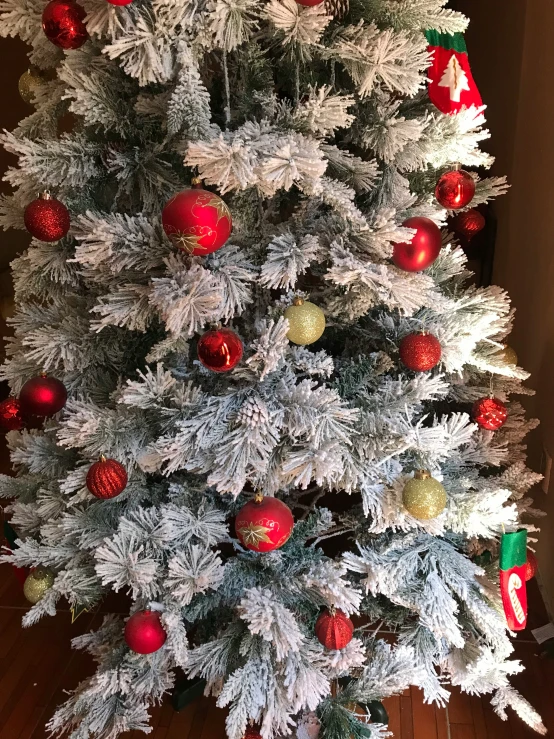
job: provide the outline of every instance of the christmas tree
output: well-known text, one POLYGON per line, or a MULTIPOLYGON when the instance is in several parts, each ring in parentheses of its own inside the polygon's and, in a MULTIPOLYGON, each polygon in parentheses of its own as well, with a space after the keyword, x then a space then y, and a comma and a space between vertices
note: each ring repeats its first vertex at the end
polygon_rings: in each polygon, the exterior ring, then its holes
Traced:
POLYGON ((129 619, 111 618, 73 644, 94 654, 98 670, 59 707, 48 727, 76 739, 111 738, 126 730, 148 729, 149 709, 182 676, 205 679, 207 690, 227 712, 229 739, 258 732, 271 739, 317 724, 322 739, 379 738, 389 735, 370 705, 415 684, 429 701, 447 703, 451 684, 469 693, 488 694, 503 719, 509 706, 540 733, 546 733, 539 716, 508 680, 522 668, 513 658, 508 629, 524 626, 525 533, 520 517, 532 511, 527 493, 539 477, 525 467, 523 439, 531 426, 517 400, 527 376, 504 346, 513 321, 509 300, 503 289, 471 286, 463 252, 445 228, 448 213, 484 203, 507 189, 503 178, 480 179, 475 170, 492 164, 478 144, 487 137, 482 109, 470 107, 448 116, 432 105, 425 86, 432 55, 425 33, 461 34, 468 21, 440 0, 301 0, 51 0, 2 0, 0 31, 30 43, 33 69, 21 84, 36 108, 2 143, 19 161, 5 176, 14 191, 1 202, 2 225, 30 230, 32 245, 13 264, 17 311, 2 373, 14 392, 1 411, 17 477, 1 477, 0 494, 11 499, 12 523, 19 537, 3 560, 32 570, 25 591, 34 604, 23 617, 25 627, 63 607, 94 608, 110 590, 129 595, 129 619), (480 562, 484 551, 492 556, 486 572, 480 562))

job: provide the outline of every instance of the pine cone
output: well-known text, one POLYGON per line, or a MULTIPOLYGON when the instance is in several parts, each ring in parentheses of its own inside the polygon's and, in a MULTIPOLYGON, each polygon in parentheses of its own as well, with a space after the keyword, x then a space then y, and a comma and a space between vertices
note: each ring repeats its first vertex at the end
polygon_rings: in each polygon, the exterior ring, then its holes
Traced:
POLYGON ((325 7, 328 13, 338 20, 344 18, 349 11, 349 0, 325 0, 325 7))
POLYGON ((269 413, 266 405, 259 395, 255 394, 247 398, 238 412, 237 417, 237 422, 252 428, 267 424, 269 417, 269 413))

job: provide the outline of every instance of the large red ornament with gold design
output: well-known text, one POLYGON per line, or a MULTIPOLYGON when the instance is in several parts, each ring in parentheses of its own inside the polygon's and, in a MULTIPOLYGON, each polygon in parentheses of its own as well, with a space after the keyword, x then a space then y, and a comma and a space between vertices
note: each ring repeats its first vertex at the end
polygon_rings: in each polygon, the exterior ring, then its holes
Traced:
POLYGON ((86 479, 86 484, 89 491, 96 497, 100 499, 111 499, 122 493, 127 484, 128 478, 126 470, 124 466, 116 460, 112 459, 106 459, 103 455, 100 460, 94 463, 89 469, 86 479))
POLYGON ((209 191, 199 188, 192 188, 181 192, 174 196, 165 206, 162 213, 162 223, 165 233, 176 247, 190 254, 197 256, 204 256, 217 250, 223 246, 229 237, 232 229, 232 220, 230 211, 225 202, 217 195, 209 191))
POLYGON ((340 610, 329 609, 322 612, 315 624, 315 633, 318 640, 326 649, 333 650, 343 649, 351 640, 353 635, 354 627, 353 623, 350 618, 340 610))
POLYGON ((294 519, 291 511, 287 505, 275 497, 265 497, 260 494, 244 505, 236 516, 235 523, 235 531, 242 544, 250 550, 260 552, 268 552, 279 548, 284 545, 291 535, 294 524, 294 519))
POLYGON ((472 418, 478 425, 485 429, 494 431, 499 429, 506 422, 508 413, 505 404, 499 399, 492 397, 486 397, 480 399, 475 402, 472 408, 472 418))

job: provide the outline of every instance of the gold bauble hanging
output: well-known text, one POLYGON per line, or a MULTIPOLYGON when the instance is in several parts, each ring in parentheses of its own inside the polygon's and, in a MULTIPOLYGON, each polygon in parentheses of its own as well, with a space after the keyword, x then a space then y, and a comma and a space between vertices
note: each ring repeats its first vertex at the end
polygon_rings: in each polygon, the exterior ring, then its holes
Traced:
POLYGON ((402 497, 404 508, 414 517, 420 520, 429 520, 437 517, 445 508, 447 501, 446 491, 440 482, 432 477, 428 471, 420 470, 415 473, 413 478, 407 481, 404 488, 402 497))
POLYGON ((18 84, 19 94, 25 103, 32 104, 37 90, 45 84, 46 80, 42 75, 34 70, 29 69, 20 76, 18 84))
POLYGON ((325 316, 322 310, 317 305, 298 297, 293 300, 293 305, 289 306, 285 311, 284 316, 289 322, 289 330, 286 337, 293 343, 299 345, 307 345, 315 342, 321 337, 325 329, 325 316))
POLYGON ((52 586, 54 582, 55 577, 53 572, 47 568, 39 566, 28 575, 23 586, 23 591, 26 598, 30 603, 35 604, 39 601, 52 586))
POLYGON ((504 362, 509 365, 513 365, 517 366, 518 362, 518 358, 517 354, 513 348, 507 344, 505 344, 502 350, 498 351, 498 356, 501 357, 504 362))

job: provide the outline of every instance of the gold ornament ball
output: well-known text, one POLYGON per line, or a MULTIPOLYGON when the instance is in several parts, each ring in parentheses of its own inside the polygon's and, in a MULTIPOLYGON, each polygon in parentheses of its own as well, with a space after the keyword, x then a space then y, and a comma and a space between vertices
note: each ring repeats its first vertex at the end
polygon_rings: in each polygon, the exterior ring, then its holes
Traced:
POLYGON ((420 520, 429 520, 437 517, 445 508, 447 501, 446 491, 440 482, 432 477, 429 472, 422 470, 415 473, 414 477, 407 482, 404 488, 402 497, 404 506, 409 513, 414 517, 420 520))
POLYGON ((32 70, 27 70, 20 76, 18 84, 19 94, 25 103, 32 104, 37 89, 45 84, 45 79, 39 74, 32 70))
POLYGON ((35 604, 39 601, 52 586, 55 578, 53 572, 47 568, 39 566, 28 575, 24 584, 23 591, 26 598, 30 603, 35 604))
POLYGON ((321 337, 325 329, 325 316, 322 310, 317 305, 296 297, 292 305, 285 310, 284 316, 289 322, 289 330, 286 337, 293 343, 299 345, 307 345, 315 342, 321 337))
POLYGON ((518 362, 518 358, 517 354, 513 348, 507 344, 505 344, 502 350, 499 351, 499 355, 503 360, 506 364, 513 365, 517 366, 518 362))

